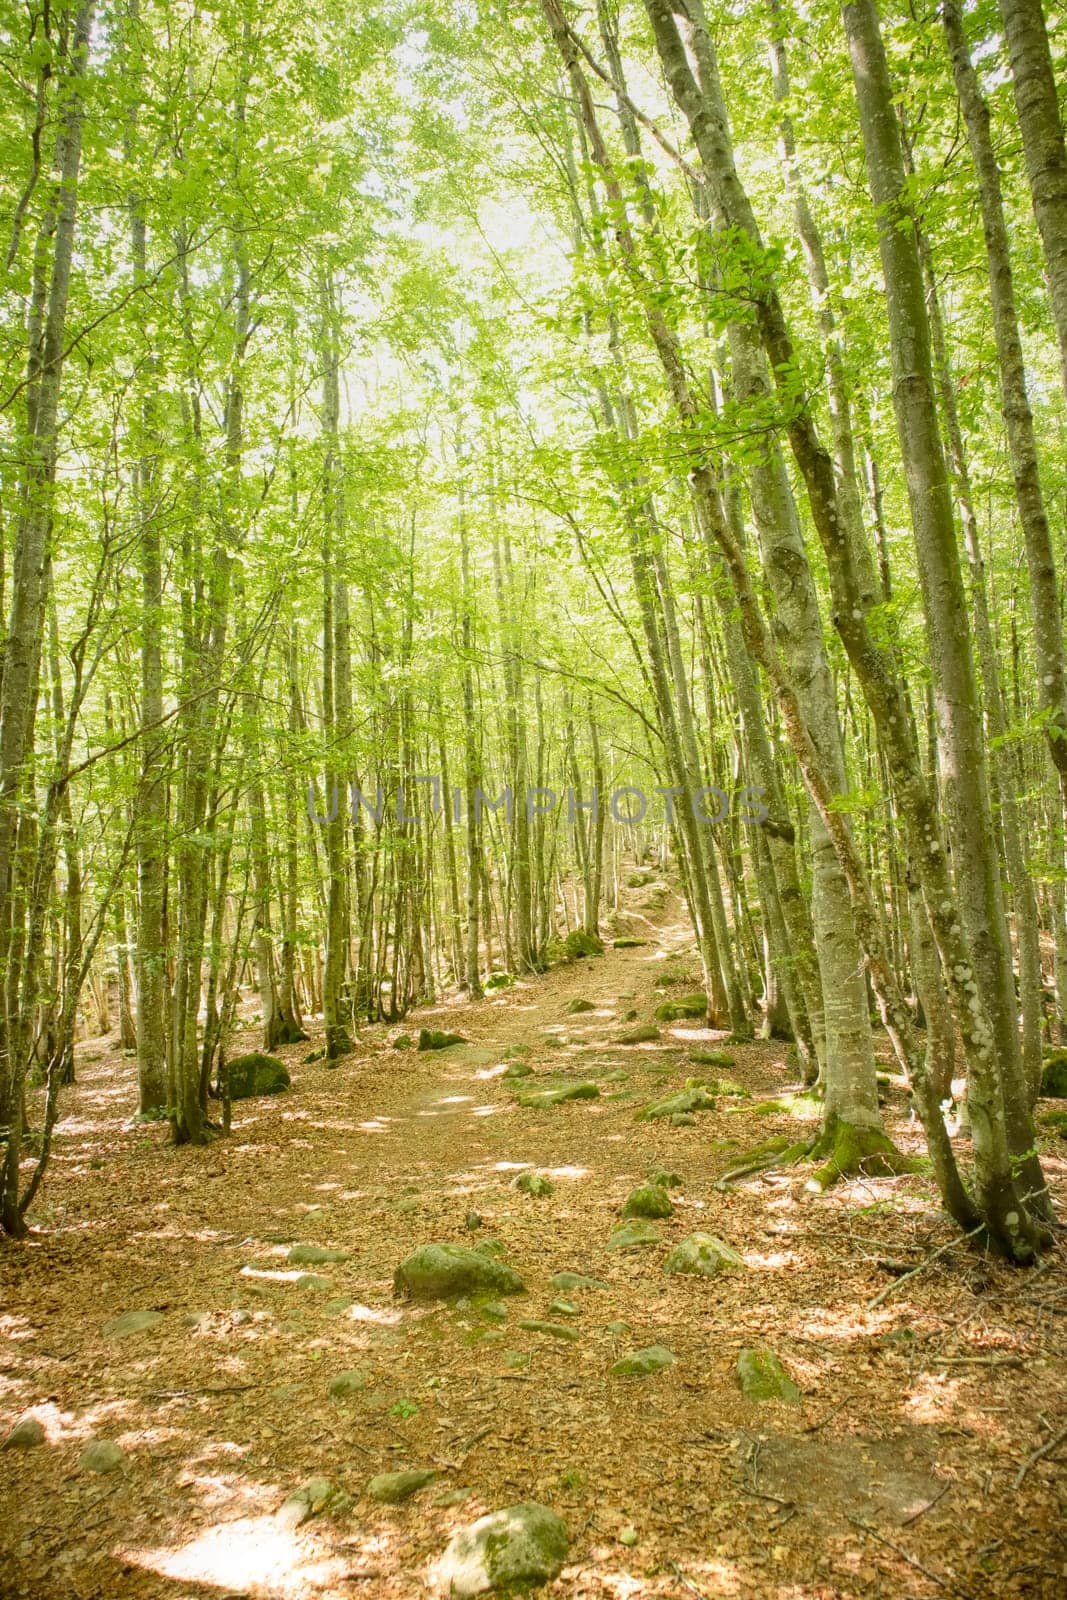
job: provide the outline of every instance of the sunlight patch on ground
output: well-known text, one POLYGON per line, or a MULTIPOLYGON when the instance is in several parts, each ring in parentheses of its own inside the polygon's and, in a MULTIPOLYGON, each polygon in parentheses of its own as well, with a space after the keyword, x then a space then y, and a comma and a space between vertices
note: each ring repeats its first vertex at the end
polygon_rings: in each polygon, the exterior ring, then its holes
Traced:
POLYGON ((349 1319, 360 1322, 367 1322, 390 1326, 399 1325, 403 1319, 402 1311, 392 1308, 377 1308, 357 1303, 348 1308, 345 1314, 349 1319))
POLYGON ((210 1585, 247 1594, 302 1600, 315 1588, 341 1582, 348 1566, 342 1558, 327 1555, 278 1525, 272 1517, 259 1516, 213 1525, 178 1549, 127 1549, 120 1552, 126 1562, 172 1580, 210 1585))
POLYGON ((487 1105, 482 1105, 474 1108, 472 1112, 473 1116, 484 1119, 485 1118, 499 1113, 507 1108, 499 1106, 487 1105))
POLYGON ((958 1402, 960 1379, 950 1378, 943 1372, 933 1372, 921 1375, 910 1394, 906 1397, 904 1409, 910 1420, 919 1423, 930 1423, 944 1421, 959 1414, 958 1402))
POLYGON ((743 1258, 747 1266, 757 1269, 768 1270, 774 1270, 793 1265, 798 1266, 802 1265, 802 1257, 791 1251, 780 1251, 771 1253, 744 1252, 743 1258))
POLYGON ((245 1265, 240 1268, 240 1275, 261 1280, 275 1281, 281 1283, 294 1282, 299 1278, 308 1274, 308 1267, 302 1266, 287 1270, 280 1269, 274 1270, 245 1265))
POLYGON ((564 1166, 540 1169, 553 1179, 576 1180, 589 1176, 591 1169, 586 1167, 569 1165, 564 1166))

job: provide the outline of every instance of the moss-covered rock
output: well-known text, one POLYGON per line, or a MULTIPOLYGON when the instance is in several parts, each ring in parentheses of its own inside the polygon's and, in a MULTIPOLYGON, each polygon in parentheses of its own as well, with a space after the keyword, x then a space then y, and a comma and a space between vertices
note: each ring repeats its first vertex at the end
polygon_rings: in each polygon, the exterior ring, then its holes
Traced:
POLYGON ((364 1390, 370 1381, 370 1373, 368 1368, 355 1368, 345 1370, 335 1375, 328 1385, 328 1393, 332 1399, 346 1399, 364 1390))
POLYGON ((610 1251, 625 1251, 655 1245, 662 1242, 662 1234, 650 1221, 635 1219, 618 1225, 613 1229, 606 1246, 610 1251))
POLYGON ((509 1062, 502 1075, 505 1080, 514 1081, 527 1078, 533 1075, 533 1068, 525 1060, 517 1059, 509 1062))
POLYGON ((519 1191, 532 1197, 539 1198, 550 1196, 554 1191, 554 1186, 549 1178, 542 1174, 534 1172, 522 1172, 515 1178, 513 1186, 519 1191))
POLYGON ((1038 1119, 1041 1126, 1057 1133, 1061 1139, 1067 1139, 1067 1110, 1057 1110, 1043 1115, 1038 1119))
POLYGON ((674 1208, 666 1188, 654 1183, 647 1183, 636 1187, 630 1192, 620 1209, 620 1215, 624 1218, 645 1218, 656 1219, 669 1217, 673 1214, 674 1208))
POLYGON ((484 988, 491 992, 513 986, 516 980, 513 975, 504 971, 491 973, 484 983, 484 988))
POLYGON ((658 1041, 660 1037, 659 1029, 653 1024, 643 1024, 623 1031, 617 1037, 616 1042, 621 1045, 634 1045, 658 1041))
POLYGON ((613 941, 613 947, 618 950, 644 948, 648 945, 648 941, 641 938, 628 936, 617 938, 613 941))
POLYGON ((580 1336, 577 1330, 567 1325, 540 1319, 524 1319, 519 1321, 518 1325, 521 1329, 568 1342, 577 1342, 580 1336))
POLYGON ((746 1399, 753 1401, 775 1400, 792 1404, 798 1403, 801 1397, 799 1389, 789 1376, 778 1357, 766 1347, 743 1348, 738 1358, 736 1370, 739 1384, 746 1399))
POLYGON ((665 1189, 677 1188, 683 1185, 683 1177, 678 1172, 657 1166, 649 1169, 648 1178, 649 1183, 665 1189))
POLYGON ((443 1050, 467 1042, 462 1035, 422 1028, 419 1033, 417 1047, 420 1052, 443 1050))
POLYGON ((735 1064, 735 1059, 729 1052, 719 1049, 700 1047, 693 1047, 689 1052, 689 1059, 693 1064, 711 1066, 722 1068, 732 1068, 735 1064))
POLYGON ((704 1018, 708 1008, 707 997, 703 993, 695 993, 664 1002, 656 1008, 655 1015, 658 1020, 669 1021, 704 1018))
POLYGON ((288 1252, 287 1259, 290 1264, 318 1265, 329 1263, 344 1262, 347 1258, 347 1253, 343 1251, 310 1244, 296 1244, 288 1252))
POLYGON ((381 1473, 371 1478, 366 1485, 366 1492, 369 1497, 384 1504, 398 1504, 409 1498, 440 1476, 436 1469, 423 1468, 381 1473))
POLYGON ((646 1376, 666 1368, 674 1364, 676 1358, 668 1348, 662 1345, 654 1345, 632 1352, 614 1363, 611 1370, 615 1375, 630 1376, 646 1376))
POLYGON ((566 1008, 566 1014, 571 1015, 577 1015, 586 1014, 594 1012, 596 1008, 591 1002, 580 997, 576 997, 571 1000, 566 1008))
POLYGON ((401 1033, 395 1037, 392 1043, 392 1049, 399 1051, 403 1051, 410 1050, 414 1042, 409 1034, 405 1033, 401 1033))
POLYGON ((123 1465, 126 1458, 123 1449, 113 1440, 91 1440, 84 1447, 80 1454, 78 1462, 79 1470, 100 1474, 106 1474, 116 1470, 123 1465))
POLYGON ((565 1293, 583 1290, 608 1290, 610 1285, 595 1277, 573 1272, 563 1271, 553 1275, 550 1282, 552 1288, 565 1293))
POLYGON ((604 948, 602 941, 596 936, 582 929, 576 929, 567 935, 563 942, 563 949, 566 959, 573 960, 602 955, 604 948))
POLYGON ((1045 1053, 1040 1090, 1041 1096, 1055 1098, 1067 1098, 1067 1048, 1056 1048, 1045 1053))
POLYGON ((733 1248, 717 1237, 705 1232, 697 1231, 688 1236, 673 1247, 664 1262, 663 1269, 668 1274, 680 1274, 713 1276, 720 1271, 744 1266, 743 1260, 733 1248))
POLYGON ((598 1099, 600 1092, 599 1087, 594 1083, 586 1080, 573 1083, 518 1095, 518 1103, 524 1107, 538 1109, 547 1109, 569 1101, 598 1099))
POLYGON ((224 1069, 231 1101, 282 1093, 291 1086, 291 1078, 286 1066, 279 1058, 259 1052, 252 1052, 231 1060, 224 1069))
POLYGON ((465 1600, 490 1591, 511 1592, 532 1588, 556 1578, 566 1559, 569 1543, 566 1526, 552 1510, 534 1503, 523 1503, 489 1514, 456 1533, 433 1569, 433 1578, 442 1591, 457 1600, 465 1600))
POLYGON ((45 1443, 46 1437, 44 1427, 38 1418, 31 1415, 20 1419, 9 1432, 0 1446, 1 1450, 26 1450, 39 1447, 45 1443))
POLYGON ((640 1119, 654 1120, 714 1110, 716 1106, 716 1099, 703 1085, 683 1090, 662 1100, 651 1103, 638 1113, 640 1119))
POLYGON ((496 1295, 522 1294, 526 1288, 516 1272, 504 1263, 496 1260, 483 1249, 476 1250, 452 1244, 428 1244, 418 1248, 398 1267, 394 1276, 394 1292, 416 1300, 450 1299, 481 1292, 496 1295))

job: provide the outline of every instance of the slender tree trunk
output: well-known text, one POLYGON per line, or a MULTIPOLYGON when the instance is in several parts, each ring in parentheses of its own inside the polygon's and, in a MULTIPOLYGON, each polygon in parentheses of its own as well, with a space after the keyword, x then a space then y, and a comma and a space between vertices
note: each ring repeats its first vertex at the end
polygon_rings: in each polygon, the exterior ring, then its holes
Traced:
POLYGON ((1013 86, 1033 207, 1043 248, 1053 317, 1058 337, 1064 390, 1067 396, 1067 154, 1052 61, 1041 0, 999 0, 1009 53, 1013 86))
MULTIPOLYGON (((1042 488, 1033 418, 1028 397, 1000 175, 990 130, 990 117, 971 59, 958 0, 942 0, 941 10, 956 85, 978 181, 1000 381, 1001 401, 1013 471, 1016 501, 1025 543, 1034 621, 1034 646, 1040 702, 1051 756, 1057 770, 1067 811, 1067 662, 1055 556, 1042 488)), ((1066 163, 1060 169, 1062 184, 1062 305, 1057 312, 1061 349, 1067 359, 1067 172, 1066 163)), ((1001 11, 1020 17, 1032 7, 1006 0, 1001 11)), ((1054 164, 1048 175, 1050 189, 1055 187, 1054 164)), ((1063 142, 1061 134, 1058 151, 1062 162, 1063 142)), ((1040 23, 1040 6, 1034 5, 1040 23)))

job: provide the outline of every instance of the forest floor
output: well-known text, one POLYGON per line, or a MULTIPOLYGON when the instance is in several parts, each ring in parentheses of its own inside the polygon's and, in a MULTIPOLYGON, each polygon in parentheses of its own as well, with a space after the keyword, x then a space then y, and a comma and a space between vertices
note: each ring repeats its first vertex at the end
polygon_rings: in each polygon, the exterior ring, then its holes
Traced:
MULTIPOLYGON (((722 1193, 713 1184, 746 1147, 799 1126, 786 1102, 764 1109, 792 1077, 782 1045, 729 1046, 750 1099, 729 1095, 687 1127, 637 1120, 634 1112, 695 1074, 686 1049, 723 1040, 693 1025, 665 1025, 657 1043, 617 1044, 625 1013, 651 1018, 667 953, 689 948, 689 933, 665 911, 647 929, 649 944, 563 967, 484 1000, 422 1010, 406 1025, 454 1028, 471 1042, 437 1054, 394 1051, 396 1028, 370 1027, 337 1070, 303 1062, 308 1044, 283 1051, 294 1075, 290 1093, 234 1104, 232 1135, 204 1150, 167 1148, 164 1128, 130 1125, 135 1065, 101 1040, 82 1046, 32 1237, 0 1251, 0 1436, 29 1413, 44 1425, 44 1445, 0 1452, 0 1596, 301 1598, 429 1596, 432 1566, 455 1530, 486 1512, 527 1500, 552 1506, 571 1532, 569 1562, 545 1595, 573 1597, 750 1597, 1053 1596, 1067 1592, 1064 1486, 1064 1247, 1026 1274, 957 1245, 927 1176, 855 1180, 822 1197, 806 1192, 803 1167, 753 1177, 722 1193), (530 1291, 493 1324, 471 1306, 412 1306, 393 1297, 393 1270, 414 1246, 435 1240, 474 1245, 493 1236, 530 1291), (661 1246, 621 1253, 605 1248, 621 1202, 654 1162, 682 1174, 661 1246), (502 1062, 520 1044, 537 1074, 596 1079, 602 1096, 541 1111, 519 1107, 502 1062), (663 1248, 697 1228, 717 1234, 740 1252, 745 1266, 710 1278, 664 1275, 663 1248), (740 1349, 764 1342, 778 1354, 802 1392, 799 1404, 745 1401, 734 1373, 740 1349), (575 1292, 574 1342, 519 1328, 523 1318, 562 1320, 549 1279, 560 1270, 591 1274, 608 1287, 575 1292), (379 1505, 364 1493, 368 1478, 401 1467, 437 1467, 441 1476, 402 1506, 379 1505), (279 1508, 297 1485, 324 1475, 337 1492, 324 1511, 295 1528, 279 1508), (632 1348, 667 1345, 675 1364, 646 1378, 614 1376, 611 1364, 632 1348), (346 1252, 303 1285, 286 1252, 301 1241, 346 1252), (89 1439, 114 1439, 126 1454, 111 1473, 82 1471, 78 1459, 89 1439), (162 1312, 152 1327, 123 1338, 105 1330, 123 1312, 162 1312), (511 1187, 529 1167, 550 1176, 555 1192, 537 1199, 511 1187), (334 1399, 330 1379, 355 1368, 363 1387, 334 1399), (929 1263, 915 1277, 894 1280, 879 1262, 929 1263), (578 996, 596 1010, 566 1015, 578 996)), ((921 1147, 899 1087, 886 1103, 887 1126, 904 1149, 921 1147)), ((1067 1145, 1047 1144, 1047 1173, 1067 1202, 1067 1145)))

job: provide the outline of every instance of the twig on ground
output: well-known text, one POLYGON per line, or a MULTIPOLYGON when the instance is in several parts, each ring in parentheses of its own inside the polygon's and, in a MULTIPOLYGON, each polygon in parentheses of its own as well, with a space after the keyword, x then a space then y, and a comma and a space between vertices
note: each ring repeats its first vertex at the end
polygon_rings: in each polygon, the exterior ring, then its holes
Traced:
POLYGON ((953 1486, 951 1482, 947 1482, 934 1498, 903 1520, 902 1527, 907 1527, 918 1520, 940 1502, 953 1486))
POLYGON ((694 1595, 700 1600, 709 1600, 706 1592, 700 1589, 684 1572, 677 1563, 672 1560, 669 1564, 677 1579, 694 1595))
POLYGON ((850 1516, 846 1519, 853 1525, 897 1553, 906 1563, 943 1589, 958 1596, 962 1600, 970 1600, 970 1596, 964 1591, 958 1588, 946 1577, 925 1566, 892 1540, 883 1535, 866 1522, 850 1516))
POLYGON ((848 1403, 848 1399, 842 1399, 820 1418, 813 1422, 806 1424, 803 1433, 808 1434, 818 1431, 844 1408, 848 1403))
POLYGON ((978 1233, 984 1230, 986 1224, 982 1223, 967 1232, 957 1235, 926 1258, 919 1265, 887 1284, 878 1294, 868 1301, 865 1309, 869 1311, 879 1306, 897 1289, 913 1277, 922 1272, 936 1260, 958 1245, 972 1238, 978 1233))
POLYGON ((167 1390, 153 1390, 145 1391, 145 1398, 170 1399, 231 1394, 245 1392, 262 1385, 252 1383, 233 1385, 219 1385, 167 1390))
POLYGON ((1064 1428, 1032 1453, 1020 1466, 1012 1485, 1013 1490, 1018 1490, 1031 1468, 1041 1459, 1048 1456, 1062 1443, 1067 1439, 1067 1428, 1064 1428))
POLYGON ((1022 1357, 1015 1355, 993 1356, 987 1357, 958 1355, 960 1356, 942 1356, 931 1362, 930 1365, 962 1364, 989 1367, 1022 1367, 1024 1363, 1022 1357))

